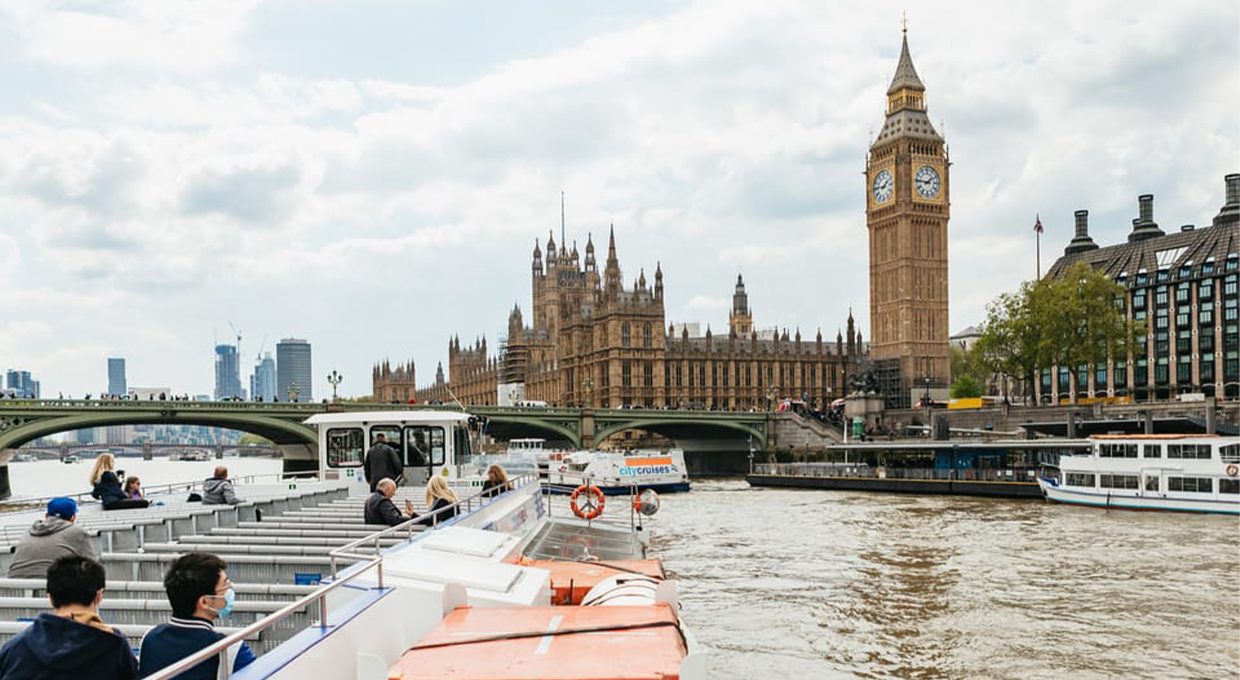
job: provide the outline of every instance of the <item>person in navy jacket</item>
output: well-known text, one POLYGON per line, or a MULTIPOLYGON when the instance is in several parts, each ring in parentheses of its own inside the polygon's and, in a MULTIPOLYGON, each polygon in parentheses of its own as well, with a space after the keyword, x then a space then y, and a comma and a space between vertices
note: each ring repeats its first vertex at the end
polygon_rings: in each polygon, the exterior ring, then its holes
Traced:
MULTIPOLYGON (((172 616, 169 622, 154 627, 142 639, 139 657, 139 672, 141 677, 151 674, 213 644, 226 636, 214 629, 214 619, 230 615, 235 599, 235 592, 227 576, 225 561, 210 553, 188 553, 173 562, 164 579, 165 589, 172 608, 172 616)), ((213 680, 217 677, 218 655, 213 657, 176 676, 178 680, 213 680)), ((228 650, 234 672, 253 662, 256 657, 245 642, 228 650)))
POLYGON ((32 624, 0 648, 0 678, 7 680, 62 680, 66 678, 89 678, 93 680, 132 680, 137 678, 137 662, 126 638, 101 621, 97 611, 105 585, 105 568, 95 560, 77 555, 66 555, 54 561, 47 571, 47 590, 54 612, 40 614, 32 624))

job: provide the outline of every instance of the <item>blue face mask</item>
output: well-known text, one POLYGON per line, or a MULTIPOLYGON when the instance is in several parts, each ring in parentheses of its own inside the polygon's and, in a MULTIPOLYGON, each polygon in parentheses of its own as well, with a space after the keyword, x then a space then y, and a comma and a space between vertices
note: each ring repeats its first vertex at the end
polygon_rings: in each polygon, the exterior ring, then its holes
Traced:
POLYGON ((221 608, 217 609, 207 607, 216 611, 218 617, 223 618, 229 617, 232 611, 235 601, 235 590, 230 587, 223 596, 214 596, 217 597, 223 597, 225 601, 225 605, 221 608))

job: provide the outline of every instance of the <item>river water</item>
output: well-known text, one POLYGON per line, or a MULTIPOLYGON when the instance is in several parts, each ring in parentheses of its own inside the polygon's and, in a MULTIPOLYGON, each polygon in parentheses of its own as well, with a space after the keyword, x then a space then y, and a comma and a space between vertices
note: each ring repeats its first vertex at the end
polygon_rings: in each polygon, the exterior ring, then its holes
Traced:
MULTIPOLYGON (((654 552, 682 582, 683 615, 700 641, 710 648, 715 680, 766 678, 1240 678, 1240 520, 1224 516, 1106 511, 1025 501, 751 488, 741 479, 698 479, 691 494, 665 494, 654 528, 654 552)), ((91 463, 34 462, 10 464, 14 495, 31 496, 85 490, 91 463)), ((121 460, 121 466, 150 484, 206 478, 217 463, 121 460)), ((233 476, 279 471, 280 460, 225 458, 233 476)))

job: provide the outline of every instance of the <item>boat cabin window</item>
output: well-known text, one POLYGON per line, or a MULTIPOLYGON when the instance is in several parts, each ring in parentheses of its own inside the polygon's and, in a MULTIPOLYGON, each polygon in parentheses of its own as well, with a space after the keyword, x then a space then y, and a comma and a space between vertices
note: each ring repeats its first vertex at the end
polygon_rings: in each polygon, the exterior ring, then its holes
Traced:
POLYGON ((423 467, 429 465, 443 465, 445 460, 445 435, 443 426, 407 426, 404 431, 404 443, 405 466, 410 467, 423 467))
POLYGON ((1240 479, 1234 478, 1223 478, 1219 480, 1219 494, 1240 495, 1240 479))
POLYGON ((1134 443, 1104 443, 1099 445, 1099 457, 1126 458, 1137 458, 1137 445, 1134 443))
POLYGON ((1168 444, 1167 457, 1171 459, 1211 459, 1211 448, 1209 444, 1168 444))
POLYGON ((364 454, 364 436, 362 428, 333 428, 326 431, 326 458, 328 467, 354 467, 362 465, 364 454))
POLYGON ((1146 458, 1162 458, 1162 444, 1145 444, 1143 447, 1143 456, 1146 458))
POLYGON ((1082 473, 1066 473, 1066 484, 1070 486, 1087 487, 1091 488, 1095 487, 1096 482, 1096 478, 1094 474, 1082 473))
POLYGON ((399 425, 377 425, 370 428, 370 446, 374 446, 378 434, 384 435, 386 443, 394 449, 399 452, 402 448, 401 429, 399 425))
POLYGON ((458 465, 464 465, 469 463, 472 458, 472 451, 470 434, 467 428, 462 426, 456 426, 453 428, 454 442, 454 463, 458 465))
POLYGON ((1159 476, 1155 474, 1146 476, 1145 481, 1145 491, 1150 492, 1158 492, 1160 489, 1160 480, 1159 476))
POLYGON ((1139 481, 1137 475, 1127 475, 1101 474, 1099 484, 1100 488, 1109 489, 1130 489, 1134 490, 1139 488, 1139 481))
POLYGON ((1232 444, 1230 445, 1225 445, 1220 447, 1220 457, 1222 462, 1235 464, 1236 463, 1240 463, 1240 444, 1232 444))
POLYGON ((1213 489, 1212 478, 1200 477, 1168 477, 1168 490, 1198 493, 1212 493, 1213 489))

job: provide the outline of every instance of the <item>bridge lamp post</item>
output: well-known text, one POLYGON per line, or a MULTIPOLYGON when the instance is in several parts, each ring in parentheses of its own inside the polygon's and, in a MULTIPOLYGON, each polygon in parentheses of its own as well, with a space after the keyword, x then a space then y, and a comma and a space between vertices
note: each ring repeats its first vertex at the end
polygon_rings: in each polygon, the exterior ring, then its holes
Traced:
POLYGON ((588 407, 592 407, 592 393, 594 386, 594 384, 591 378, 587 378, 582 381, 581 385, 583 393, 583 406, 588 407))
POLYGON ((287 390, 287 394, 289 402, 297 402, 299 394, 299 389, 296 382, 290 384, 287 390))
POLYGON ((334 369, 328 374, 327 378, 328 382, 333 386, 333 401, 338 401, 337 386, 343 379, 341 375, 334 369))

